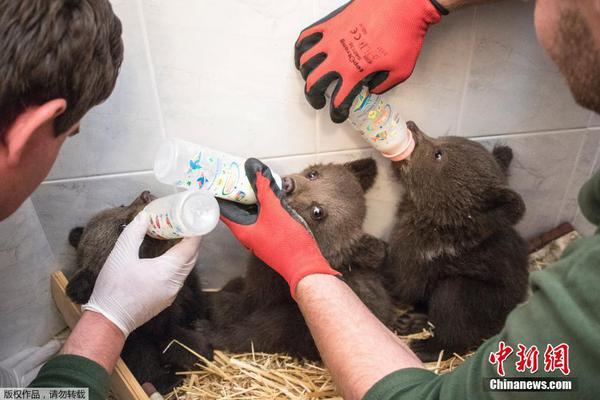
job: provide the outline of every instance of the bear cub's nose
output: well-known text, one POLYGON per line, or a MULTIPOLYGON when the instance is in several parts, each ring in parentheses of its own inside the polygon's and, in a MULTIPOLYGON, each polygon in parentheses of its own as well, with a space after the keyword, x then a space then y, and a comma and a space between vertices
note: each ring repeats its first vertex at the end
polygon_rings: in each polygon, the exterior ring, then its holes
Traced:
POLYGON ((294 181, 292 178, 288 177, 283 177, 282 180, 282 189, 285 194, 290 194, 294 191, 295 185, 294 181))
POLYGON ((147 204, 156 199, 156 195, 155 197, 150 191, 146 190, 147 191, 143 191, 140 196, 144 204, 147 204))

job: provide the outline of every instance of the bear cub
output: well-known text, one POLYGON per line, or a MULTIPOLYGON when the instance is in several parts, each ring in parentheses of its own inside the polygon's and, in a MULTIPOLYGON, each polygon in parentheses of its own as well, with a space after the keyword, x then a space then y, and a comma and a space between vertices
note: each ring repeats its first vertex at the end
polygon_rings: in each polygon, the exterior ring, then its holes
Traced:
MULTIPOLYGON (((526 207, 520 196, 507 186, 507 171, 512 158, 512 150, 505 146, 497 146, 491 154, 479 143, 460 137, 442 137, 435 139, 424 134, 413 121, 406 124, 415 138, 415 150, 408 159, 391 164, 395 175, 405 189, 390 238, 390 256, 385 268, 386 281, 391 294, 398 303, 414 306, 416 311, 424 312, 434 327, 434 338, 412 342, 411 347, 423 361, 437 360, 441 349, 447 357, 455 353, 461 354, 480 345, 483 340, 499 332, 503 326, 508 313, 526 298, 528 286, 527 245, 513 227, 522 218, 526 207)), ((405 321, 406 334, 422 329, 423 315, 416 312, 405 321)))
MULTIPOLYGON (((283 178, 283 194, 290 206, 301 215, 310 228, 324 256, 333 268, 341 272, 343 279, 382 322, 390 324, 392 316, 391 300, 382 282, 380 272, 387 253, 387 244, 363 231, 362 227, 366 214, 365 192, 373 185, 377 172, 377 167, 374 159, 368 158, 342 164, 319 164, 311 166, 301 172, 283 178)), ((212 311, 213 331, 210 339, 216 348, 222 348, 235 352, 247 352, 253 349, 260 352, 283 352, 299 358, 316 360, 320 358, 311 335, 296 302, 292 299, 287 282, 255 256, 248 263, 245 278, 234 279, 212 298, 212 311)))
MULTIPOLYGON (((127 339, 121 356, 139 382, 150 382, 163 394, 180 381, 175 372, 191 368, 199 360, 186 350, 174 343, 163 355, 163 351, 172 340, 176 339, 208 358, 212 358, 212 347, 203 335, 194 329, 194 324, 206 317, 207 307, 197 276, 192 271, 172 305, 131 333, 127 339)), ((76 270, 67 287, 67 294, 75 303, 84 304, 89 300, 97 277, 100 271, 123 229, 154 197, 146 190, 129 205, 106 210, 93 217, 84 228, 74 228, 69 235, 69 243, 77 249, 76 270)), ((174 240, 157 240, 146 236, 140 248, 140 258, 152 258, 160 256, 178 242, 174 240)))

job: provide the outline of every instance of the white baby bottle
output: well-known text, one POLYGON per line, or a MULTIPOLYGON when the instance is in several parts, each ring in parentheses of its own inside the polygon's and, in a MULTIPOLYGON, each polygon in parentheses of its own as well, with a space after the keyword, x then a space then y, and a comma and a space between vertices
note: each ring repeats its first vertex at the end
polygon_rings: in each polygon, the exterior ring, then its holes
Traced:
POLYGON ((186 191, 176 194, 156 199, 149 203, 143 210, 149 214, 150 224, 147 233, 150 236, 157 239, 176 239, 184 237, 197 236, 202 236, 212 231, 218 223, 220 214, 218 202, 211 194, 200 191, 186 191))
POLYGON ((363 138, 368 142, 384 156, 394 161, 399 161, 408 157, 414 149, 415 143, 412 134, 408 129, 405 122, 391 104, 387 102, 384 95, 370 94, 365 87, 355 99, 351 106, 348 119, 355 128, 361 132, 363 138))
MULTIPOLYGON (((244 166, 246 159, 234 156, 193 143, 177 139, 169 139, 161 145, 156 155, 154 166, 154 172, 157 179, 161 182, 190 190, 199 190, 206 191, 217 197, 245 204, 256 204, 255 194, 246 176, 244 166)), ((281 189, 281 177, 275 173, 271 172, 277 184, 281 189)))

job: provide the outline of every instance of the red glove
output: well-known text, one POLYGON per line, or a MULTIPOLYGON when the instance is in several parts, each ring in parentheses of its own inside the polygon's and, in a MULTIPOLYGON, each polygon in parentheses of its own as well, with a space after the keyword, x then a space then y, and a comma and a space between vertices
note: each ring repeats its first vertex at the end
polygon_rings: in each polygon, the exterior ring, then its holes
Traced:
POLYGON ((317 109, 324 107, 326 102, 324 92, 332 81, 338 79, 331 101, 330 115, 334 122, 342 122, 348 117, 349 109, 354 99, 365 85, 369 87, 373 93, 381 94, 407 79, 412 73, 422 46, 423 41, 429 26, 440 21, 441 15, 449 12, 435 0, 353 0, 301 32, 295 46, 295 63, 306 81, 305 94, 310 104, 317 109))
POLYGON ((246 206, 236 203, 225 201, 220 201, 221 213, 221 219, 230 229, 240 242, 258 257, 282 276, 288 282, 293 298, 298 282, 304 277, 311 274, 341 275, 330 267, 328 261, 323 257, 315 240, 303 219, 293 210, 288 206, 281 191, 273 179, 270 169, 257 159, 249 158, 245 164, 246 174, 257 196, 257 206, 246 206))

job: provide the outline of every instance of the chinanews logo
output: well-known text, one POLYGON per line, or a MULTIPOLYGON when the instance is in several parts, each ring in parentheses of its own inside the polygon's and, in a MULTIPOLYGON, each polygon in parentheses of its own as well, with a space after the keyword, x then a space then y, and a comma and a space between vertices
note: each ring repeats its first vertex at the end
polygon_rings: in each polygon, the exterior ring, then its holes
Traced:
POLYGON ((484 389, 489 391, 576 391, 576 380, 569 376, 571 372, 569 354, 569 344, 561 343, 556 345, 548 344, 543 348, 543 355, 537 345, 527 346, 520 343, 514 348, 501 340, 498 345, 498 350, 490 352, 488 359, 489 363, 496 367, 497 377, 484 378, 484 389), (534 375, 538 372, 553 373, 553 377, 525 376, 516 376, 506 377, 505 362, 514 362, 514 369, 517 374, 527 374, 534 375), (543 369, 539 361, 543 362, 543 369))

